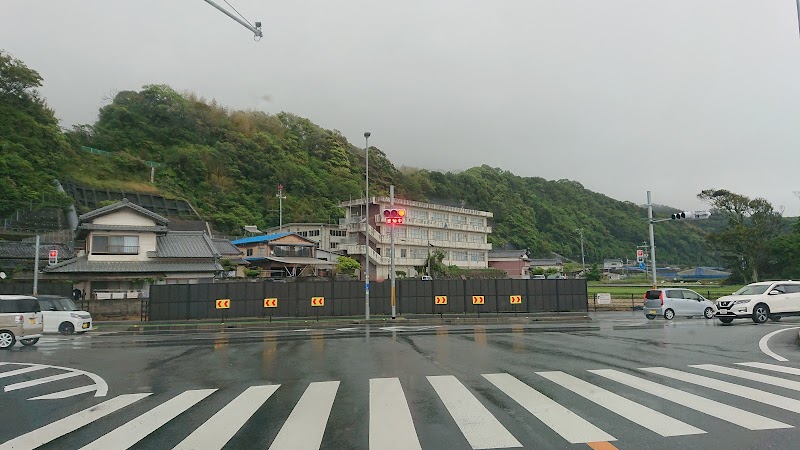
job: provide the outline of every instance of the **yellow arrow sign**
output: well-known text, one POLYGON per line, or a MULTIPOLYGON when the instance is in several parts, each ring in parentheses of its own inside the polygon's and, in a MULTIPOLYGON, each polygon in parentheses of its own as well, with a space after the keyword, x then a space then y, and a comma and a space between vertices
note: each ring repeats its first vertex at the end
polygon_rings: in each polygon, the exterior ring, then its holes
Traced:
POLYGON ((276 308, 278 305, 278 299, 276 298, 265 298, 264 301, 264 307, 267 308, 276 308))
POLYGON ((311 306, 315 307, 319 307, 324 306, 324 297, 312 297, 311 300, 311 306))
POLYGON ((485 304, 485 297, 483 296, 472 296, 472 303, 475 305, 481 305, 485 304))
POLYGON ((447 296, 435 296, 435 304, 439 305, 443 305, 447 304, 447 296))
POLYGON ((510 298, 510 303, 513 304, 521 304, 522 302, 522 296, 520 295, 511 295, 510 298))
POLYGON ((220 299, 216 300, 216 309, 229 309, 230 307, 230 299, 220 299))

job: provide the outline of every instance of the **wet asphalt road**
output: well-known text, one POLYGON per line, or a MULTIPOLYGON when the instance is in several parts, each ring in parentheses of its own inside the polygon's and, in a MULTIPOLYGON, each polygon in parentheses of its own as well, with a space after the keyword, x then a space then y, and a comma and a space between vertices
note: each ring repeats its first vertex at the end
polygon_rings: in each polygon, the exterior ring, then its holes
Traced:
POLYGON ((61 419, 66 431, 78 428, 44 444, 42 448, 79 448, 113 431, 113 446, 99 440, 98 448, 127 447, 161 449, 174 447, 199 428, 211 436, 225 434, 220 423, 203 424, 230 403, 231 418, 246 408, 234 400, 250 386, 281 385, 229 428, 232 437, 216 446, 207 438, 194 448, 264 448, 277 440, 276 448, 369 448, 372 424, 374 449, 418 443, 424 449, 462 449, 517 445, 526 448, 588 448, 587 437, 607 436, 618 449, 666 448, 795 448, 800 434, 800 376, 736 364, 755 362, 800 369, 800 354, 796 341, 800 318, 759 325, 741 321, 726 327, 714 320, 688 319, 646 321, 639 313, 598 313, 592 322, 571 324, 400 327, 393 329, 357 326, 320 330, 293 330, 198 334, 57 336, 44 338, 36 347, 18 347, 0 354, 0 385, 15 389, 0 393, 0 441, 26 448, 60 434, 51 424, 61 419), (508 374, 556 403, 555 407, 526 410, 518 401, 532 396, 502 390, 484 374, 508 374), (30 399, 96 384, 88 375, 78 374, 29 387, 19 384, 62 374, 69 368, 91 372, 108 385, 108 395, 95 398, 91 392, 60 399, 30 399), (153 394, 80 427, 70 426, 73 415, 119 396, 139 393, 153 394), (708 364, 780 378, 781 387, 689 365, 708 364), (718 389, 643 371, 651 367, 663 367, 710 378, 718 389), (211 388, 199 402, 174 408, 168 401, 186 392, 211 388), (589 371, 609 369, 644 380, 628 385, 589 371), (396 402, 383 409, 370 406, 370 384, 396 402), (758 349, 763 335, 785 328, 769 340, 769 348, 789 361, 779 362, 758 349), (765 398, 745 398, 733 394, 726 382, 757 389, 765 398), (697 406, 696 399, 682 400, 688 393, 718 402, 710 412, 697 406), (401 387, 400 395, 394 397, 379 389, 380 382, 401 387), (164 425, 148 425, 151 418, 160 416, 164 425), (10 374, 26 367, 39 370, 10 374), (397 378, 398 384, 377 380, 397 378), (569 410, 577 416, 554 414, 569 410), (49 365, 59 369, 22 364, 49 365))

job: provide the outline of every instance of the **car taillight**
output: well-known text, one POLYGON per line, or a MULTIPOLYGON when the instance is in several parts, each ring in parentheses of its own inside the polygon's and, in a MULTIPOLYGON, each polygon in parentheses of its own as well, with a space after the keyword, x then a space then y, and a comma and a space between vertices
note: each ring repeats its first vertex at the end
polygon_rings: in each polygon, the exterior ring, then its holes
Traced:
POLYGON ((663 306, 664 302, 664 291, 661 291, 660 294, 659 299, 660 297, 661 306, 663 306))
POLYGON ((20 324, 24 322, 24 317, 23 315, 19 315, 15 317, 15 322, 18 324, 20 324))

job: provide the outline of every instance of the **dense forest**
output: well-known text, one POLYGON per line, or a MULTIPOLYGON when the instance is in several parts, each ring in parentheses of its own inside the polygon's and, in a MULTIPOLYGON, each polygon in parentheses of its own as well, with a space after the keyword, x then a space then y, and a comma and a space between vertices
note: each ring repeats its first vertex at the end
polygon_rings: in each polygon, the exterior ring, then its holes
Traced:
MULTIPOLYGON (((52 179, 68 180, 91 186, 160 193, 165 196, 186 199, 221 233, 240 234, 243 225, 274 226, 278 223, 277 185, 281 183, 288 198, 283 202, 283 222, 333 222, 344 215, 338 202, 363 196, 365 151, 349 142, 339 131, 322 129, 309 120, 289 113, 269 114, 257 111, 236 111, 165 85, 149 85, 137 90, 119 91, 110 103, 101 108, 96 122, 63 130, 37 90, 43 82, 39 74, 5 52, 0 52, 0 190, 0 214, 7 215, 20 205, 43 199, 63 205, 70 201, 53 190, 52 179), (146 161, 161 163, 152 185, 146 161), (111 152, 110 156, 95 155, 81 150, 86 146, 111 152)), ((486 164, 460 172, 440 172, 423 169, 395 167, 380 148, 369 147, 371 195, 387 195, 390 183, 395 185, 398 197, 467 207, 494 212, 492 242, 495 248, 506 246, 529 249, 532 256, 547 256, 551 251, 579 261, 581 252, 578 228, 583 229, 587 262, 600 262, 604 258, 634 258, 636 247, 648 239, 646 209, 632 203, 619 201, 586 189, 577 181, 522 177, 486 164)), ((725 256, 711 248, 700 222, 663 223, 655 226, 660 261, 675 264, 716 264, 725 256)), ((659 214, 669 214, 670 208, 660 207, 659 214)))

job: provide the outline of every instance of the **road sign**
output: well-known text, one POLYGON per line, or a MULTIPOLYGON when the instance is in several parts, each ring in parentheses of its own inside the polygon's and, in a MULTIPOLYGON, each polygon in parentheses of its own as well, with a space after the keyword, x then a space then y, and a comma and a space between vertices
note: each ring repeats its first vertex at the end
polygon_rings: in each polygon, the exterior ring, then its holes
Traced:
POLYGON ((231 300, 229 299, 217 299, 216 302, 216 309, 229 309, 231 300))
POLYGON ((472 296, 472 303, 475 305, 481 305, 485 304, 485 297, 483 296, 472 296))
POLYGON ((645 264, 643 261, 639 263, 639 269, 641 270, 645 270, 645 264))
POLYGON ((596 300, 597 304, 611 304, 611 294, 609 293, 597 293, 597 295, 596 300))
POLYGON ((264 301, 264 307, 267 308, 276 308, 278 305, 278 299, 276 298, 265 298, 264 301))
POLYGON ((510 303, 513 304, 520 304, 522 303, 522 299, 521 295, 511 295, 510 298, 510 303))
POLYGON ((324 297, 312 297, 311 300, 311 306, 314 307, 320 307, 324 306, 324 297))
POLYGON ((637 258, 642 258, 644 254, 644 251, 641 249, 637 249, 637 258))
POLYGON ((435 296, 435 304, 438 305, 443 305, 447 304, 447 296, 435 296))

